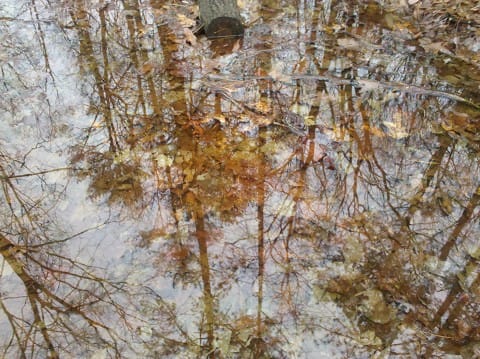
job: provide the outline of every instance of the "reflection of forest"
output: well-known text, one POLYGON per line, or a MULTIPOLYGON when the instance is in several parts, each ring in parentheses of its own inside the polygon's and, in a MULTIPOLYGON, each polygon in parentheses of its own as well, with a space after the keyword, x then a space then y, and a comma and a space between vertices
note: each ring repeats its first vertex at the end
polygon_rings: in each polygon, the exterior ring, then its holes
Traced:
POLYGON ((0 103, 15 140, 10 144, 1 138, 0 178, 2 185, 0 248, 4 260, 1 281, 1 345, 5 357, 114 356, 240 358, 335 357, 366 357, 375 355, 440 357, 448 353, 471 357, 480 351, 478 213, 480 193, 476 115, 466 102, 456 103, 447 94, 454 91, 426 55, 406 48, 404 29, 378 32, 378 24, 368 24, 380 8, 372 5, 359 12, 328 2, 303 3, 278 9, 261 1, 247 11, 255 19, 243 39, 211 43, 194 33, 194 6, 127 0, 122 3, 67 2, 43 9, 31 1, 31 30, 36 40, 30 44, 20 40, 22 15, 2 25, 14 66, 0 59, 6 96, 0 103), (63 94, 58 60, 51 59, 68 45, 77 65, 68 94, 63 94), (66 200, 90 204, 101 221, 79 229, 75 214, 64 210, 66 200), (62 113, 61 102, 77 90, 78 102, 87 100, 87 113, 62 113), (414 93, 400 84, 439 90, 414 93), (52 153, 60 153, 62 166, 50 165, 52 153), (359 73, 371 87, 362 87, 353 80, 359 73), (42 19, 56 17, 54 29, 42 19), (35 129, 16 133, 25 123, 35 129), (31 81, 32 72, 45 83, 31 81))

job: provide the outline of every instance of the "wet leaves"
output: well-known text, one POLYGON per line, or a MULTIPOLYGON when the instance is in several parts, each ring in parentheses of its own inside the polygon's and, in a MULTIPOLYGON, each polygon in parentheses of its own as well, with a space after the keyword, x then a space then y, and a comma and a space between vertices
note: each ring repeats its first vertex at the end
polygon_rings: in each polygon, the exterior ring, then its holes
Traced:
MULTIPOLYGON (((45 77, 39 66, 57 42, 31 52, 20 62, 20 48, 12 61, 0 55, 10 98, 3 103, 1 173, 3 189, 2 236, 9 236, 4 253, 18 280, 38 281, 32 288, 53 290, 62 285, 66 270, 52 266, 59 261, 83 268, 69 253, 93 252, 89 260, 116 277, 124 276, 112 300, 91 313, 106 313, 107 324, 96 335, 113 327, 129 339, 137 326, 136 356, 302 357, 305 348, 331 350, 325 356, 369 357, 407 352, 431 357, 462 353, 473 358, 478 337, 478 253, 479 154, 478 71, 476 4, 469 2, 406 2, 388 9, 373 1, 344 2, 280 6, 274 2, 245 10, 255 20, 241 40, 212 43, 195 30, 196 7, 191 3, 126 2, 127 10, 112 3, 103 9, 112 16, 102 17, 102 7, 76 8, 80 3, 69 4, 75 17, 56 39, 69 38, 64 47, 79 45, 69 56, 79 55, 78 88, 69 82, 72 75, 41 85, 35 106, 14 102, 12 83, 25 99, 31 94, 27 73, 45 77), (88 203, 93 217, 108 217, 111 232, 86 231, 82 239, 93 243, 63 248, 50 224, 55 215, 71 227, 82 215, 61 212, 76 202, 88 203), (68 149, 72 168, 70 175, 86 188, 51 196, 56 181, 77 182, 48 170, 29 173, 30 168, 49 167, 54 153, 68 149), (86 112, 65 111, 60 105, 80 89, 82 94, 71 107, 88 108, 86 112), (68 86, 50 97, 50 87, 65 82, 68 86), (116 310, 125 316, 113 324, 108 315, 116 310), (109 239, 114 245, 97 254, 95 249, 109 239), (42 264, 29 280, 24 274, 38 263, 42 264), (54 132, 44 123, 45 116, 59 130, 54 132), (43 254, 44 241, 57 244, 43 254), (22 262, 25 255, 39 256, 22 262)), ((63 291, 83 306, 85 296, 102 303, 111 294, 74 285, 63 291)), ((55 341, 57 332, 69 333, 70 327, 41 319, 37 320, 55 341)), ((116 335, 104 335, 110 348, 122 347, 116 335)), ((47 319, 57 307, 45 308, 47 319)), ((49 302, 40 297, 36 309, 49 302)))
POLYGON ((382 324, 388 323, 396 318, 396 311, 390 306, 386 303, 384 299, 383 294, 380 290, 374 289, 369 289, 369 290, 356 294, 361 297, 360 307, 359 308, 361 313, 365 315, 367 318, 375 323, 382 324))

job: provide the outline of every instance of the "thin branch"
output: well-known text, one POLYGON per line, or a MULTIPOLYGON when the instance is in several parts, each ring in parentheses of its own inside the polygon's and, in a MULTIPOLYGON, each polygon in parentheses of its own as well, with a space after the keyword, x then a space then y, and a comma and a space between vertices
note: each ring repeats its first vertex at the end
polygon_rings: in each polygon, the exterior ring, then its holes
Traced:
POLYGON ((68 167, 64 167, 62 168, 58 168, 49 170, 45 170, 37 172, 28 173, 15 175, 1 176, 0 175, 0 180, 12 179, 28 177, 41 175, 53 172, 63 171, 72 170, 78 170, 78 168, 68 167))
POLYGON ((206 78, 212 81, 237 81, 260 80, 287 82, 294 80, 310 80, 330 82, 335 85, 352 85, 353 87, 362 88, 366 90, 374 90, 383 89, 399 91, 399 92, 406 93, 445 98, 469 105, 479 110, 480 110, 480 104, 475 103, 463 97, 450 93, 442 91, 428 89, 421 87, 400 82, 390 82, 367 79, 356 78, 352 79, 345 79, 336 77, 329 75, 296 75, 280 74, 276 76, 225 76, 213 74, 209 74, 206 78))

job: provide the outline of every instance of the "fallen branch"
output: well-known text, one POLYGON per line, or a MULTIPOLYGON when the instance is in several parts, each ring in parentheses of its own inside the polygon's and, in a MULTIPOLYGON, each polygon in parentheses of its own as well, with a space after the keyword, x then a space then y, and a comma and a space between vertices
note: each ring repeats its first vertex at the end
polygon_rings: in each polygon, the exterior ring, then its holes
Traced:
POLYGON ((445 98, 469 105, 475 108, 480 110, 480 105, 473 102, 460 96, 446 92, 435 90, 426 89, 418 86, 397 82, 387 82, 364 79, 357 79, 353 82, 352 86, 363 88, 368 90, 379 89, 386 89, 393 90, 405 93, 416 94, 427 96, 440 97, 445 98))
POLYGON ((293 75, 281 74, 277 76, 226 76, 211 74, 207 76, 207 80, 218 81, 242 81, 257 80, 278 81, 286 83, 296 80, 306 80, 323 81, 338 85, 350 85, 356 88, 360 88, 366 91, 379 90, 393 90, 398 92, 445 98, 472 106, 476 109, 480 110, 480 105, 460 96, 446 92, 427 89, 417 86, 399 82, 389 82, 358 78, 352 79, 344 79, 328 75, 293 75))

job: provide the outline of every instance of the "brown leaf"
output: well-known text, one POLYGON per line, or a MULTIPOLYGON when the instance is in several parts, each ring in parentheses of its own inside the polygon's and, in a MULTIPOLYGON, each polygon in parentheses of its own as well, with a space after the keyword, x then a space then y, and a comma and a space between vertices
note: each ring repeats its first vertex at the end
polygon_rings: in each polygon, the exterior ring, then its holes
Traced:
POLYGON ((183 28, 186 40, 186 42, 193 46, 195 46, 197 43, 197 39, 192 30, 188 28, 183 28))

